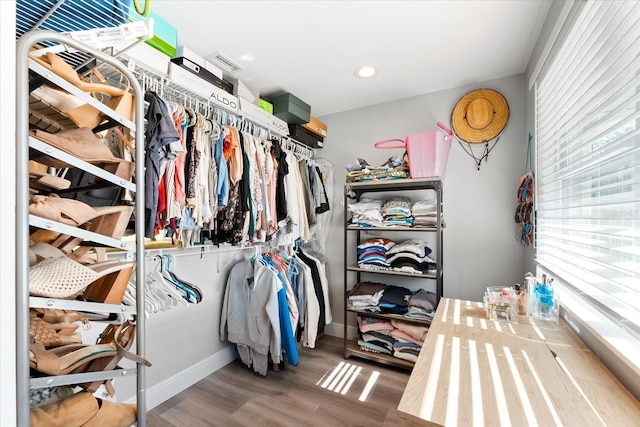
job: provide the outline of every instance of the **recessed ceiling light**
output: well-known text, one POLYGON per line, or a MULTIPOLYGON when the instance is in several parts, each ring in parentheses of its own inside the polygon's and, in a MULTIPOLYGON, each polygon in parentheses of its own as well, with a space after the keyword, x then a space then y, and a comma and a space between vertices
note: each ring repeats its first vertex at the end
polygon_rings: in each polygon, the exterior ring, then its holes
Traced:
POLYGON ((239 59, 245 61, 252 61, 256 58, 252 55, 250 54, 242 54, 239 59))
POLYGON ((372 66, 368 65, 364 65, 359 67, 355 70, 355 75, 360 78, 369 78, 373 77, 376 73, 376 69, 372 66))

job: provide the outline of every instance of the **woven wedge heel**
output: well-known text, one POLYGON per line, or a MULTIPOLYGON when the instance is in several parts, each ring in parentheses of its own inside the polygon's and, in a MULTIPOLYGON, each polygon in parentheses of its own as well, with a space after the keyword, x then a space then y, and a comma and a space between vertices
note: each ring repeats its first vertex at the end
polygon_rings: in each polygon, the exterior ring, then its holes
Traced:
POLYGON ((129 276, 133 262, 108 261, 87 265, 81 264, 65 256, 61 257, 47 258, 29 268, 29 291, 31 295, 51 298, 72 299, 80 295, 90 284, 103 277, 111 274, 118 273, 125 269, 129 269, 129 276))

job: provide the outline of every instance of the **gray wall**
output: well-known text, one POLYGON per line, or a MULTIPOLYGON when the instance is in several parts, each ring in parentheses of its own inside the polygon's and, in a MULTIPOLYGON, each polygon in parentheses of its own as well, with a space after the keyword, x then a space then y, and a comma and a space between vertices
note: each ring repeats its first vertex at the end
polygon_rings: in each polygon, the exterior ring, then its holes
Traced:
POLYGON ((525 272, 525 248, 515 241, 516 226, 514 219, 518 178, 524 171, 527 131, 525 127, 526 88, 524 75, 518 75, 414 97, 361 109, 320 117, 328 126, 328 137, 318 155, 336 163, 336 167, 332 227, 327 247, 334 319, 338 324, 343 322, 343 231, 342 195, 346 174, 345 164, 354 162, 356 157, 365 158, 371 165, 380 165, 393 154, 401 154, 402 150, 382 150, 374 148, 374 143, 379 140, 435 130, 437 120, 450 126, 450 115, 458 99, 469 91, 480 88, 490 88, 501 92, 506 98, 510 107, 510 118, 506 129, 486 163, 482 162, 480 170, 457 142, 452 145, 444 182, 444 216, 446 223, 444 234, 444 296, 480 301, 486 286, 511 285, 521 281, 525 272))
MULTIPOLYGON (((523 74, 365 108, 320 118, 328 125, 329 136, 323 149, 317 151, 317 155, 335 163, 333 214, 327 246, 328 267, 334 323, 324 330, 329 335, 343 335, 343 186, 346 174, 345 165, 359 157, 364 158, 371 164, 381 164, 393 154, 400 154, 401 150, 379 150, 372 146, 377 140, 436 130, 435 122, 440 121, 448 125, 451 112, 458 99, 470 90, 485 87, 497 90, 505 96, 510 106, 510 117, 506 130, 486 163, 478 171, 473 161, 455 141, 451 149, 444 184, 444 210, 446 225, 444 236, 444 296, 480 301, 487 285, 511 285, 522 280, 524 272, 525 249, 515 241, 516 224, 513 219, 516 203, 516 192, 525 161, 526 135, 524 126, 525 104, 525 84, 523 74)), ((201 256, 197 252, 178 257, 173 269, 180 277, 200 287, 204 294, 203 304, 178 308, 152 315, 147 322, 147 356, 154 364, 147 373, 148 405, 152 407, 228 362, 230 355, 228 345, 218 341, 218 329, 221 304, 229 261, 236 254, 229 252, 201 256)), ((133 394, 133 383, 126 380, 116 386, 121 399, 133 394)))

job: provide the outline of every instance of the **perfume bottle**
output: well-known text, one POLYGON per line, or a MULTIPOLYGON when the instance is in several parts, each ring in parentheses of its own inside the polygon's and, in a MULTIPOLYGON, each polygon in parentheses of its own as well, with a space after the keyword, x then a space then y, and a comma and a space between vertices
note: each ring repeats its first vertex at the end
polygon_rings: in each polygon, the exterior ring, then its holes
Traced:
POLYGON ((535 276, 529 272, 525 274, 524 285, 524 299, 525 311, 527 316, 534 316, 536 315, 534 291, 535 290, 536 282, 535 276))

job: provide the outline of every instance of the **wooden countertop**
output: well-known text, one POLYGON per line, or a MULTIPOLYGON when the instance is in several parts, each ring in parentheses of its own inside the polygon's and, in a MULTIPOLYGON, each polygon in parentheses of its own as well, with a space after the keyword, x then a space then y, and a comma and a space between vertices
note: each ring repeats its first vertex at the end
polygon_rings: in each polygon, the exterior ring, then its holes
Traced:
POLYGON ((487 320, 481 303, 443 298, 440 303, 426 339, 398 407, 402 426, 535 426, 640 426, 640 402, 630 394, 564 322, 557 325, 520 316, 518 324, 487 320))

